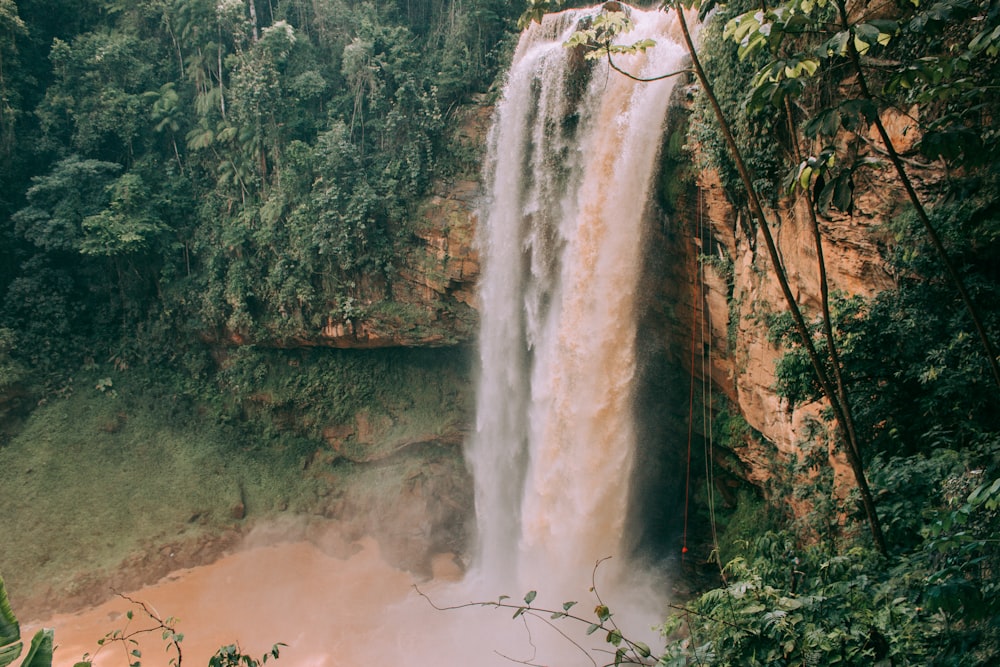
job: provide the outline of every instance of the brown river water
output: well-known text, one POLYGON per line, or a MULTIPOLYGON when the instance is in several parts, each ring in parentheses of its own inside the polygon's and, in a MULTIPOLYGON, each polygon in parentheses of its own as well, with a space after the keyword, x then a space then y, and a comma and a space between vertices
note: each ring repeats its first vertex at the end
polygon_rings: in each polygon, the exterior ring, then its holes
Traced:
MULTIPOLYGON (((218 647, 238 642, 244 652, 259 659, 277 642, 286 643, 276 664, 280 667, 325 667, 365 664, 393 639, 385 635, 384 622, 399 614, 410 617, 421 633, 438 623, 433 608, 413 593, 414 577, 385 563, 372 539, 348 545, 331 536, 332 548, 322 543, 296 542, 250 547, 206 565, 179 571, 141 590, 124 592, 132 599, 145 603, 162 618, 176 617, 176 630, 184 634, 181 645, 183 665, 206 665, 218 647)), ((126 633, 157 625, 137 606, 120 597, 77 614, 63 614, 23 628, 27 637, 39 627, 54 628, 57 648, 54 657, 54 667, 70 667, 88 653, 97 667, 124 667, 129 664, 121 643, 110 643, 101 649, 96 642, 107 633, 126 628, 126 633), (131 608, 134 617, 130 622, 125 615, 131 608)), ((142 654, 141 663, 151 667, 166 665, 175 654, 167 651, 159 630, 137 636, 142 654)), ((461 575, 449 559, 442 558, 436 568, 437 580, 421 584, 431 589, 461 575)), ((395 620, 393 634, 402 626, 395 620)))
MULTIPOLYGON (((265 527, 263 540, 251 534, 244 548, 206 565, 177 571, 156 583, 124 594, 152 609, 161 618, 176 617, 175 630, 182 633, 182 667, 205 666, 218 647, 238 643, 244 653, 258 659, 281 641, 280 658, 267 664, 279 667, 352 667, 360 665, 405 665, 417 667, 497 667, 515 664, 558 665, 607 664, 607 650, 600 632, 585 636, 586 624, 562 620, 558 626, 548 620, 549 613, 513 620, 511 610, 467 603, 496 600, 502 592, 517 600, 525 591, 498 591, 471 572, 466 577, 450 555, 437 557, 430 580, 391 567, 382 557, 375 541, 369 538, 351 543, 341 538, 335 524, 319 537, 313 532, 311 541, 274 542, 265 527), (429 599, 439 606, 455 605, 461 608, 443 611, 432 608, 429 599)), ((71 667, 88 653, 96 667, 127 667, 133 661, 119 641, 100 647, 97 640, 118 629, 126 634, 156 626, 137 604, 118 597, 76 614, 62 614, 22 627, 25 640, 41 627, 55 629, 54 667, 71 667)), ((137 635, 143 667, 169 667, 174 657, 158 630, 137 635)), ((588 576, 581 579, 578 593, 580 616, 590 616, 596 598, 587 593, 588 576)), ((654 616, 644 609, 641 617, 624 624, 633 630, 648 629, 654 616)), ((541 589, 534 606, 559 610, 561 598, 549 599, 541 589)), ((626 606, 612 600, 613 609, 639 607, 635 596, 626 606)))

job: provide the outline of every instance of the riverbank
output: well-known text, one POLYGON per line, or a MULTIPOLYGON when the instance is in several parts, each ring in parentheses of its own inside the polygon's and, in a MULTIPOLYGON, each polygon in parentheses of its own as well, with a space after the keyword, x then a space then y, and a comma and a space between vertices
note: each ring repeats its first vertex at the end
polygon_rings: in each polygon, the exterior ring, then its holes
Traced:
MULTIPOLYGON (((375 538, 392 566, 425 577, 435 553, 462 551, 471 508, 471 485, 460 454, 463 437, 462 377, 452 363, 439 372, 430 358, 397 354, 389 360, 369 354, 360 363, 379 368, 392 363, 392 387, 364 399, 365 411, 340 401, 344 424, 302 424, 302 419, 315 419, 315 413, 295 415, 284 404, 279 416, 261 409, 248 417, 242 405, 224 412, 143 372, 80 371, 64 391, 44 399, 0 446, 0 500, 7 509, 0 517, 0 533, 6 537, 0 565, 15 610, 26 621, 98 605, 113 596, 112 590, 129 591, 154 582, 174 571, 210 563, 237 550, 261 526, 316 521, 338 521, 345 539, 375 538)), ((358 366, 357 359, 334 351, 322 357, 328 362, 346 359, 358 366)), ((311 372, 300 364, 294 371, 311 372)))

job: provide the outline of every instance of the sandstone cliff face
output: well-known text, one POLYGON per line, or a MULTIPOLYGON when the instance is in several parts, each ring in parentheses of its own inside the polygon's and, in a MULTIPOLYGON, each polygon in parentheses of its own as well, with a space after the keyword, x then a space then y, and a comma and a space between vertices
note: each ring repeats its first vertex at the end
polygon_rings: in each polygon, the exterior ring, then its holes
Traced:
MULTIPOLYGON (((681 209, 670 225, 680 233, 670 248, 688 267, 681 287, 666 288, 668 298, 679 299, 674 337, 694 337, 700 350, 693 369, 695 378, 708 378, 716 391, 722 393, 760 437, 751 437, 734 451, 741 463, 736 475, 761 487, 771 478, 777 463, 803 456, 802 445, 816 438, 813 426, 823 406, 816 404, 790 406, 775 391, 775 367, 784 351, 768 339, 767 316, 787 311, 785 300, 775 275, 759 228, 727 200, 717 174, 703 170, 682 201, 681 209)), ((850 215, 839 213, 819 220, 830 291, 853 295, 871 296, 894 285, 880 254, 885 241, 878 226, 896 212, 901 193, 888 172, 872 172, 858 177, 854 209, 850 215)), ((770 213, 770 225, 795 298, 807 319, 819 317, 820 291, 816 246, 805 204, 788 204, 770 213)), ((904 116, 887 118, 887 125, 895 130, 897 146, 911 146, 916 137, 904 116)), ((842 491, 847 487, 837 481, 849 479, 850 470, 828 442, 828 456, 835 473, 835 487, 842 491)), ((690 371, 691 363, 680 354, 677 361, 690 371)), ((872 152, 881 147, 873 142, 872 152)))

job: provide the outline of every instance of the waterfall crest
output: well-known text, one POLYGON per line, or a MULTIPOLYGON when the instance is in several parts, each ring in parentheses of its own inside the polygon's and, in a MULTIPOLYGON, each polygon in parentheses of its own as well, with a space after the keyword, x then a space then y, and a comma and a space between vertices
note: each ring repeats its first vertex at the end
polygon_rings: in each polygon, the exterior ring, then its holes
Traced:
MULTIPOLYGON (((608 69, 606 61, 587 61, 563 45, 584 17, 600 11, 592 8, 551 14, 522 34, 491 130, 485 176, 488 193, 480 218, 480 245, 483 261, 479 296, 482 321, 476 431, 466 451, 476 486, 478 549, 474 572, 493 585, 543 586, 580 591, 598 558, 618 555, 625 527, 626 505, 635 441, 632 404, 636 359, 636 307, 646 216, 673 79, 641 84, 608 69)), ((635 29, 621 38, 625 42, 654 38, 658 46, 643 55, 615 56, 616 65, 642 78, 677 70, 686 53, 670 35, 676 18, 666 12, 630 9, 635 29)))

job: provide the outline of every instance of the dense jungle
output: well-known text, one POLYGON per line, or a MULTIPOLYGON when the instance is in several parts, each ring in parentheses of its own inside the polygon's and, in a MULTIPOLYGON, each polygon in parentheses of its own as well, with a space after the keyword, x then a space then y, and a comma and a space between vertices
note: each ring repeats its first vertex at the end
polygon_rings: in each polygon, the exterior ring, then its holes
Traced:
MULTIPOLYGON (((488 133, 520 35, 550 13, 593 3, 528 0, 0 0, 0 582, 0 667, 17 662, 18 623, 98 605, 116 590, 131 590, 230 553, 256 528, 289 516, 336 522, 348 541, 372 537, 391 566, 431 578, 441 553, 468 567, 477 515, 465 444, 476 429, 477 335, 485 300, 478 297, 488 133)), ((667 121, 646 134, 658 149, 641 278, 637 469, 629 503, 630 556, 674 581, 656 628, 664 641, 651 649, 601 601, 592 612, 534 606, 535 595, 493 602, 518 616, 537 616, 607 641, 604 664, 721 665, 990 665, 1000 661, 1000 242, 1000 4, 993 0, 814 0, 699 2, 635 2, 642 9, 684 13, 675 44, 685 49, 667 121)), ((605 63, 608 77, 634 77, 616 64, 665 45, 631 38, 630 7, 613 1, 596 8, 564 45, 579 71, 605 63)), ((51 665, 53 639, 41 633, 22 666, 51 665)), ((223 649, 212 664, 258 666, 251 657, 223 649)), ((182 640, 158 617, 168 650, 182 640)), ((558 131, 571 135, 580 119, 568 114, 558 131)))

